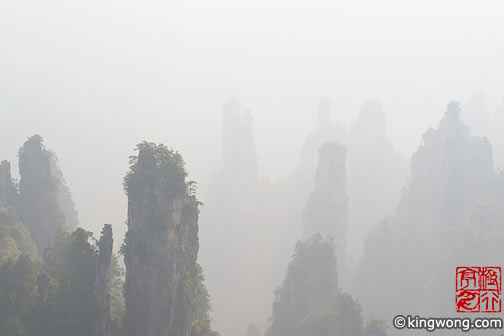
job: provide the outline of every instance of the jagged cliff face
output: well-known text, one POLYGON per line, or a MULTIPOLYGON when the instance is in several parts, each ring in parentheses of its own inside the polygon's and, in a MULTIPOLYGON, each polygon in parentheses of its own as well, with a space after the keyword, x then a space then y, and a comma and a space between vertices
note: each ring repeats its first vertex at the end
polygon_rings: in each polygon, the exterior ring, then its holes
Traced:
POLYGON ((319 233, 324 236, 331 236, 335 242, 336 254, 339 262, 344 259, 346 250, 348 223, 348 200, 346 186, 346 148, 334 142, 321 145, 319 152, 319 162, 316 175, 315 187, 308 200, 307 204, 304 209, 303 215, 304 233, 305 237, 309 237, 314 234, 319 233))
POLYGON ((181 156, 162 145, 143 143, 138 146, 138 156, 132 157, 130 171, 125 179, 125 187, 128 197, 128 230, 124 249, 126 270, 125 296, 126 304, 126 330, 130 336, 187 336, 198 333, 194 326, 200 313, 197 304, 200 293, 199 275, 196 260, 199 247, 198 240, 198 203, 192 192, 192 185, 188 185, 185 180, 186 174, 181 156))
POLYGON ((42 138, 36 135, 29 138, 19 150, 19 171, 20 175, 19 196, 19 209, 20 217, 30 231, 33 239, 36 243, 39 249, 43 249, 58 227, 64 226, 64 215, 59 209, 57 193, 58 187, 51 171, 51 153, 45 149, 42 138))
POLYGON ((459 255, 463 264, 469 252, 464 246, 469 246, 464 242, 467 234, 465 225, 473 209, 481 202, 486 200, 495 176, 492 166, 492 158, 491 147, 486 139, 471 136, 468 128, 460 118, 460 109, 458 103, 452 102, 448 106, 445 116, 436 129, 430 129, 424 134, 423 143, 411 159, 411 182, 401 199, 394 217, 383 222, 367 239, 365 253, 356 275, 354 289, 364 307, 368 307, 372 312, 389 319, 393 313, 398 311, 419 313, 429 307, 428 311, 451 312, 453 301, 447 295, 453 293, 451 277, 459 255), (434 292, 442 289, 442 293, 434 292))

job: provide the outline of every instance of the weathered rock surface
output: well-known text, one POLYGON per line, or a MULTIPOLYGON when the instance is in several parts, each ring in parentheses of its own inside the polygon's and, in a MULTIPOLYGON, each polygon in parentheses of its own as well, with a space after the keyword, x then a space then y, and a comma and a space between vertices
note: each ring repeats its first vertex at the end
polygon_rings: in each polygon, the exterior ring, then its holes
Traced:
POLYGON ((199 203, 194 196, 193 184, 185 182, 186 174, 182 157, 177 153, 169 150, 164 146, 144 142, 138 146, 138 156, 132 157, 130 171, 125 179, 125 187, 128 197, 128 230, 124 247, 126 271, 125 296, 126 304, 126 330, 130 336, 177 336, 202 335, 209 331, 206 316, 206 305, 201 306, 202 298, 207 296, 196 260, 199 247, 198 238, 198 209, 199 203))

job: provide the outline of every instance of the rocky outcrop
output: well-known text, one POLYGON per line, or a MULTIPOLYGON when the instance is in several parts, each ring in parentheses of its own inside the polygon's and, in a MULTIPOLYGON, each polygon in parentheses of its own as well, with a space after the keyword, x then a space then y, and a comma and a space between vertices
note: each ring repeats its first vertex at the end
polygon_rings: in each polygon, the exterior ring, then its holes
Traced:
POLYGON ((206 296, 199 267, 196 262, 199 247, 198 238, 198 202, 194 194, 194 184, 185 182, 186 174, 182 157, 178 153, 167 149, 164 145, 158 145, 144 142, 138 145, 138 155, 131 158, 130 171, 125 178, 125 190, 128 196, 128 229, 124 250, 126 270, 125 295, 126 307, 126 329, 129 336, 184 336, 209 334, 208 321, 200 321, 206 316, 207 304, 201 305, 201 296, 206 296))
POLYGON ((40 250, 47 246, 49 240, 53 235, 57 228, 64 226, 64 216, 59 207, 57 192, 58 189, 56 181, 52 174, 51 167, 51 153, 44 148, 42 137, 36 135, 29 138, 19 150, 19 171, 20 175, 19 196, 19 213, 22 220, 30 231, 33 239, 40 250))

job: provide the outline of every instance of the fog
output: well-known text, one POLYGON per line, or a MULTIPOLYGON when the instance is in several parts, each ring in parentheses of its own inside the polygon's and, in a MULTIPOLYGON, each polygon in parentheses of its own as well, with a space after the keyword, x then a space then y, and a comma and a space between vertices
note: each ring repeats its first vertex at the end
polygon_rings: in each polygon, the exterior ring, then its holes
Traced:
MULTIPOLYGON (((198 181, 197 198, 205 204, 201 208, 199 257, 207 280, 213 308, 213 325, 223 336, 244 334, 248 322, 256 322, 263 330, 271 313, 272 291, 282 283, 296 241, 314 233, 305 227, 317 219, 302 217, 305 207, 315 185, 319 146, 335 140, 346 148, 346 193, 348 197, 348 235, 346 255, 338 256, 338 281, 344 290, 352 291, 352 275, 364 253, 364 240, 385 216, 394 216, 403 191, 410 183, 409 159, 424 142, 421 137, 430 127, 437 128, 450 100, 461 103, 460 118, 475 136, 486 136, 492 145, 495 169, 504 163, 504 139, 500 136, 504 115, 504 3, 496 0, 465 1, 367 1, 294 1, 269 0, 243 1, 78 0, 64 1, 4 0, 0 2, 0 159, 11 161, 13 177, 19 178, 17 152, 30 135, 41 134, 47 148, 55 153, 78 210, 80 225, 98 235, 104 223, 112 223, 115 239, 114 250, 119 250, 126 228, 128 199, 123 190, 123 179, 136 144, 145 140, 167 145, 183 154, 190 180, 198 181), (242 105, 232 109, 238 119, 250 114, 250 124, 226 140, 225 105, 234 96, 242 105), (231 253, 226 245, 228 231, 243 215, 248 217, 232 235, 236 240, 231 253), (240 158, 237 172, 225 157, 227 140, 240 158), (234 178, 250 182, 241 198, 233 197, 234 178), (322 109, 329 115, 322 126, 334 125, 326 137, 319 120, 322 109), (235 298, 227 300, 226 292, 233 281, 244 281, 236 287, 235 298), (231 281, 218 271, 223 267, 233 275, 231 281), (252 172, 241 171, 247 161, 251 166, 252 172), (246 137, 243 143, 233 143, 241 135, 246 137), (250 277, 262 273, 262 282, 250 277), (232 207, 234 212, 226 215, 226 207, 232 207), (370 114, 364 111, 373 103, 370 114), (235 254, 227 260, 226 253, 235 254)), ((364 295, 356 289, 351 294, 364 295)))

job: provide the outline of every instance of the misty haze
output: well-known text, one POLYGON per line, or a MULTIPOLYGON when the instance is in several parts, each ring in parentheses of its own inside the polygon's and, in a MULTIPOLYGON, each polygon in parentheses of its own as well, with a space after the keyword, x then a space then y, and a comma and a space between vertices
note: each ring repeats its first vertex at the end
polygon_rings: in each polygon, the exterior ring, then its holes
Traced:
POLYGON ((0 336, 377 336, 442 334, 449 335, 504 335, 501 282, 504 263, 504 85, 504 2, 492 0, 282 1, 208 1, 110 0, 68 1, 0 0, 0 336), (399 326, 396 317, 466 319, 472 329, 399 326), (484 330, 476 326, 477 319, 497 324, 484 330))

